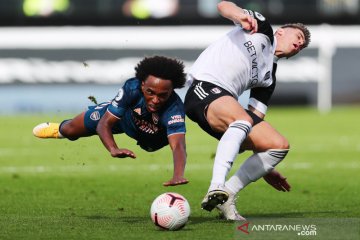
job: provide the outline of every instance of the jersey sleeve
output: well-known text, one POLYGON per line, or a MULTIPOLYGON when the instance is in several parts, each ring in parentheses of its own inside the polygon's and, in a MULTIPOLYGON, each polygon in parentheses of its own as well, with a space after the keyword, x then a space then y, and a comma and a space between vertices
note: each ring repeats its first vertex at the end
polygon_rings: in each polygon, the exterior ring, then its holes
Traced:
POLYGON ((186 132, 185 119, 185 115, 184 108, 183 104, 179 98, 171 107, 169 107, 165 114, 163 116, 163 124, 166 126, 167 136, 174 134, 180 133, 184 133, 186 132))
POLYGON ((258 24, 258 30, 257 32, 265 35, 269 38, 272 45, 273 45, 274 39, 274 35, 273 30, 270 24, 265 17, 261 14, 255 11, 244 9, 245 13, 255 18, 258 24))
POLYGON ((250 94, 249 105, 250 106, 254 108, 260 112, 264 114, 266 114, 267 109, 269 101, 275 89, 276 83, 276 72, 277 64, 275 63, 273 64, 272 77, 272 84, 268 87, 263 87, 253 88, 250 90, 250 94))
POLYGON ((139 94, 139 90, 133 85, 135 84, 131 84, 132 82, 127 81, 122 88, 120 88, 117 94, 113 100, 111 102, 107 110, 109 112, 116 117, 120 119, 122 118, 126 110, 130 107, 132 102, 136 99, 139 94))

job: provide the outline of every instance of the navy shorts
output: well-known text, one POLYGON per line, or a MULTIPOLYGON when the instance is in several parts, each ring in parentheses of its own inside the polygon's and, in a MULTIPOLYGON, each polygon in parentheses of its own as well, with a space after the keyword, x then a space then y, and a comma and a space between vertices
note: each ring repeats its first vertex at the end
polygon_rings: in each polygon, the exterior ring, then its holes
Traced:
MULTIPOLYGON (((102 117, 106 112, 110 102, 104 102, 106 103, 102 103, 95 106, 89 106, 87 111, 85 113, 84 120, 84 124, 89 133, 93 134, 97 134, 96 129, 99 122, 102 117)), ((112 128, 112 133, 114 134, 125 133, 119 127, 118 125, 117 125, 112 128)))

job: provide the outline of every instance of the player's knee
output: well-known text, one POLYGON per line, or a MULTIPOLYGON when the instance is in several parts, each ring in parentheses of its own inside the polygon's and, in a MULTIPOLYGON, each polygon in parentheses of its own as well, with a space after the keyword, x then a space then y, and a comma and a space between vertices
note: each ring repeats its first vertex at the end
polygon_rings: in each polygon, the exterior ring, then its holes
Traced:
POLYGON ((216 111, 214 107, 212 108, 209 107, 206 116, 207 121, 211 127, 215 130, 220 132, 224 132, 230 127, 235 125, 239 122, 241 123, 245 123, 246 125, 253 126, 254 121, 253 120, 245 111, 241 112, 236 112, 229 109, 226 113, 222 111, 216 111))
POLYGON ((229 117, 228 121, 228 125, 235 124, 233 123, 240 122, 245 122, 251 125, 252 126, 254 122, 253 118, 248 114, 245 111, 244 114, 239 115, 238 113, 238 115, 234 115, 230 117, 229 117))
POLYGON ((276 149, 290 149, 290 145, 287 139, 283 137, 278 137, 280 138, 275 139, 273 143, 271 148, 276 149))

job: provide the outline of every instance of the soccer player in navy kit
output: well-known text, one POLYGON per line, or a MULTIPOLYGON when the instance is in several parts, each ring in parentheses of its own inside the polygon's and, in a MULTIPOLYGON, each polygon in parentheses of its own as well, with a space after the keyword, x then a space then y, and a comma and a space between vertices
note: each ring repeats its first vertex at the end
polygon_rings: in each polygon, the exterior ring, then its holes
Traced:
POLYGON ((103 103, 88 108, 90 109, 69 120, 64 120, 61 124, 55 123, 43 123, 36 126, 33 130, 35 136, 41 138, 65 138, 72 140, 97 134, 106 148, 110 153, 112 157, 125 158, 125 157, 136 158, 135 153, 128 149, 123 148, 119 148, 114 139, 113 134, 119 134, 124 133, 136 140, 138 145, 146 151, 155 151, 169 144, 173 152, 174 171, 172 179, 164 183, 164 186, 171 186, 189 183, 184 177, 186 160, 185 131, 186 133, 184 107, 180 98, 174 91, 174 89, 183 87, 185 83, 184 65, 181 61, 161 56, 146 57, 135 66, 135 78, 128 79, 112 101, 103 103))
POLYGON ((275 73, 278 59, 291 57, 307 47, 310 41, 310 33, 304 25, 299 23, 284 25, 274 33, 270 24, 260 13, 243 9, 232 2, 221 1, 218 5, 219 14, 235 23, 236 27, 231 31, 213 43, 203 51, 189 71, 189 78, 193 81, 185 97, 185 112, 190 119, 196 122, 206 132, 219 140, 215 158, 211 183, 201 205, 203 209, 210 211, 216 207, 222 212, 226 219, 233 220, 245 220, 237 211, 235 201, 236 194, 246 186, 262 177, 271 185, 280 191, 288 191, 290 187, 285 178, 273 168, 284 159, 289 149, 289 142, 268 123, 264 121, 268 103, 276 84, 275 73), (227 175, 239 151, 248 150, 253 151, 253 155, 246 160, 232 177, 226 181, 227 175), (238 102, 238 98, 244 91, 251 88, 248 110, 244 109, 238 102))

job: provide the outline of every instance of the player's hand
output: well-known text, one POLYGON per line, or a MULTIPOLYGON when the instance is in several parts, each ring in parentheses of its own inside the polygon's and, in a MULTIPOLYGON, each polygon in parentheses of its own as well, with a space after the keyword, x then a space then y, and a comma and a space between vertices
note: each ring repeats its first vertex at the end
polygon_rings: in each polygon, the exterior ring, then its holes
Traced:
POLYGON ((182 177, 173 177, 172 179, 164 183, 163 182, 163 186, 167 187, 168 186, 174 186, 178 185, 187 184, 189 181, 186 179, 182 177))
POLYGON ((111 156, 117 158, 124 158, 128 157, 132 158, 136 158, 136 155, 131 151, 127 149, 114 149, 112 150, 111 151, 111 156))
POLYGON ((243 29, 250 31, 250 34, 256 33, 258 31, 258 27, 257 20, 249 15, 244 13, 244 14, 241 15, 240 19, 240 23, 243 29))
POLYGON ((263 177, 266 182, 273 187, 279 191, 284 191, 282 192, 290 191, 291 187, 289 183, 287 181, 285 177, 275 170, 272 170, 272 171, 263 177))

